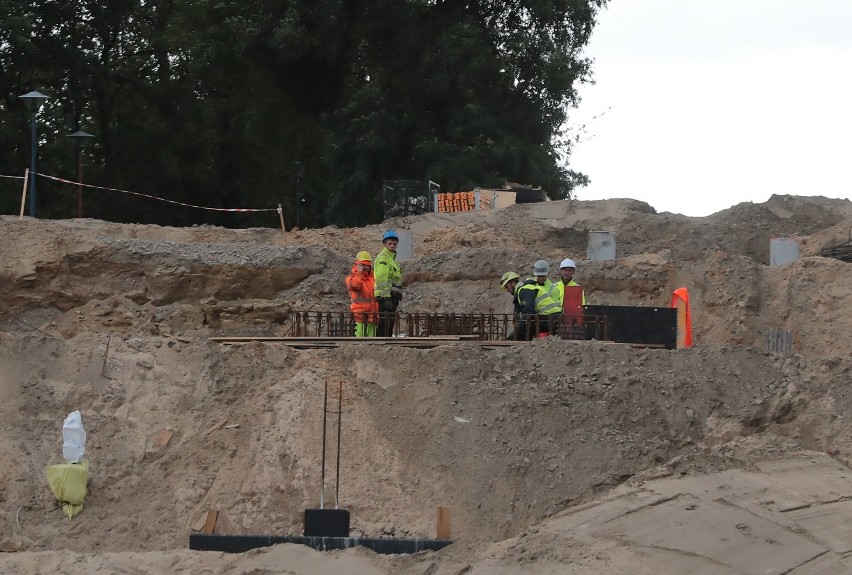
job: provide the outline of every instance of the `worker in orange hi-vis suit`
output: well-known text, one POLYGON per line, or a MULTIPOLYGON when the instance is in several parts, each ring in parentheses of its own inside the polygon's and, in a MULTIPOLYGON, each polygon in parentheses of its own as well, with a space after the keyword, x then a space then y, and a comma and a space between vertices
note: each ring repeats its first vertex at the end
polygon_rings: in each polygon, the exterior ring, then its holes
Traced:
POLYGON ((369 252, 363 250, 357 254, 351 273, 346 277, 346 285, 351 298, 350 308, 355 318, 355 337, 375 337, 378 317, 378 309, 379 305, 375 298, 375 280, 372 267, 372 258, 369 252))

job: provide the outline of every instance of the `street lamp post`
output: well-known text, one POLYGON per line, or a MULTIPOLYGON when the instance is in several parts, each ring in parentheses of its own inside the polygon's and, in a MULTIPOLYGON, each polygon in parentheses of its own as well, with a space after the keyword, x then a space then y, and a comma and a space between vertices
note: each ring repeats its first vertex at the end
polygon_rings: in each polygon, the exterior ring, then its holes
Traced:
POLYGON ((77 182, 77 218, 83 218, 82 188, 82 167, 81 144, 87 139, 95 136, 84 131, 79 130, 67 136, 75 140, 76 150, 77 182))
POLYGON ((31 156, 30 179, 30 217, 36 217, 36 168, 37 148, 38 142, 37 138, 36 121, 37 114, 47 96, 37 91, 32 92, 19 96, 25 103, 32 114, 31 121, 31 156))
POLYGON ((293 163, 293 172, 296 183, 296 209, 295 211, 296 227, 301 228, 300 223, 300 210, 302 190, 302 180, 304 173, 304 165, 298 160, 293 163))

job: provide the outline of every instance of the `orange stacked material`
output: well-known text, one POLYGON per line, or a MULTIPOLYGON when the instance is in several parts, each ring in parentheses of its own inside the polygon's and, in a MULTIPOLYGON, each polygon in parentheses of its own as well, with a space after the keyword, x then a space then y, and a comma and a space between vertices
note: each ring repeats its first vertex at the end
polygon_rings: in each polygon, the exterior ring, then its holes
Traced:
MULTIPOLYGON (((438 212, 464 212, 476 210, 476 192, 472 191, 452 193, 438 193, 438 212)), ((493 208, 491 199, 480 195, 479 208, 493 208)))

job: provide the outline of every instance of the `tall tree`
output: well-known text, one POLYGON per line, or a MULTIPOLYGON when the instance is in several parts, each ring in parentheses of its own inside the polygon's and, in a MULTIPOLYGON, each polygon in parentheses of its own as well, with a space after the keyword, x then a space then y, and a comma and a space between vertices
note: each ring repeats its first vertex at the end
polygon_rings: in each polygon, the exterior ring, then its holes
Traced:
MULTIPOLYGON (((98 136, 87 152, 87 181, 194 204, 216 207, 270 207, 283 201, 292 226, 294 209, 294 161, 304 165, 303 224, 363 223, 381 218, 379 192, 383 178, 432 179, 449 191, 511 180, 544 186, 554 197, 564 197, 585 178, 566 167, 571 144, 560 134, 579 83, 589 78, 589 62, 581 55, 604 0, 476 0, 287 0, 113 0, 106 5, 92 0, 0 0, 0 10, 9 15, 0 22, 0 86, 4 87, 0 131, 7 145, 0 153, 0 173, 17 173, 27 150, 26 113, 16 96, 35 88, 53 96, 44 113, 43 166, 52 173, 73 174, 71 142, 60 136, 80 127, 98 136)), ((275 225, 274 218, 235 216, 161 205, 132 195, 93 191, 87 214, 113 220, 138 220, 169 224, 275 225)), ((68 216, 68 190, 52 183, 41 215, 68 216)))

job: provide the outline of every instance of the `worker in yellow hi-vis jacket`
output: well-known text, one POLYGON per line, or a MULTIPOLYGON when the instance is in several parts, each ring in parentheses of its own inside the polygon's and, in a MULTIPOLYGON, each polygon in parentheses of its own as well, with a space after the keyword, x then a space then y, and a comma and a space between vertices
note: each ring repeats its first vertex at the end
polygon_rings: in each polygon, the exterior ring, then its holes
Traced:
POLYGON ((402 274, 401 269, 396 259, 399 238, 395 230, 387 230, 382 237, 383 248, 374 260, 375 296, 379 306, 379 318, 376 335, 380 337, 392 337, 396 315, 402 296, 402 274))
MULTIPOLYGON (((573 278, 576 268, 575 262, 569 258, 565 258, 560 265, 560 281, 556 284, 559 291, 559 302, 564 305, 564 292, 565 286, 569 286, 582 287, 573 278)), ((583 289, 582 296, 582 305, 586 305, 585 293, 583 289)))

